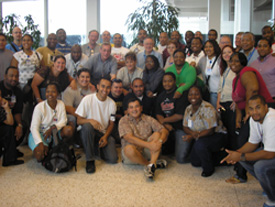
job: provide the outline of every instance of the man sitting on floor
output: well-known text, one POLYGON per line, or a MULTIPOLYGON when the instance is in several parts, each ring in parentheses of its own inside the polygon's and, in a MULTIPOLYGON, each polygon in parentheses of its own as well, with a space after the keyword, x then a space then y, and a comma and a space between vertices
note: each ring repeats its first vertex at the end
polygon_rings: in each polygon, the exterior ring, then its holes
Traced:
POLYGON ((248 106, 249 113, 251 117, 249 125, 250 125, 250 136, 248 142, 239 149, 235 151, 225 150, 228 152, 228 156, 224 158, 221 162, 226 162, 230 164, 234 164, 238 162, 257 179, 260 183, 268 199, 264 204, 264 207, 275 207, 275 175, 274 177, 275 169, 275 138, 274 140, 275 132, 275 110, 268 107, 263 97, 259 95, 254 95, 249 99, 248 106))
POLYGON ((75 112, 78 116, 77 120, 77 124, 82 125, 82 128, 80 134, 82 142, 86 156, 86 173, 95 173, 95 160, 96 156, 99 156, 107 162, 110 163, 116 163, 118 158, 115 143, 115 139, 111 135, 114 125, 116 110, 116 104, 108 95, 111 89, 111 81, 103 76, 97 85, 97 93, 88 95, 83 98, 75 112))
POLYGON ((144 170, 146 178, 154 178, 154 173, 156 168, 165 168, 168 163, 164 160, 157 160, 159 156, 161 149, 163 143, 167 140, 168 132, 158 121, 151 117, 146 115, 142 114, 142 108, 141 101, 137 98, 132 98, 128 100, 128 114, 121 118, 119 125, 119 131, 121 139, 122 149, 121 151, 124 164, 140 164, 145 166, 144 170))

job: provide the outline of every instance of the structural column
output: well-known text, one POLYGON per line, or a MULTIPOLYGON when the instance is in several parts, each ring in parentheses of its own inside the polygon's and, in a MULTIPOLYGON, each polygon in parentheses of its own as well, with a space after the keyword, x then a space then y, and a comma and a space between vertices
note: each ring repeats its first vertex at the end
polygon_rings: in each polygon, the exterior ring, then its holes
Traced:
POLYGON ((218 34, 219 35, 220 35, 220 31, 221 17, 221 1, 219 0, 208 0, 208 31, 209 29, 213 29, 217 30, 218 34))
POLYGON ((234 21, 234 34, 235 34, 241 31, 245 32, 247 31, 251 31, 252 13, 252 7, 253 5, 252 0, 235 0, 234 21))
POLYGON ((92 30, 95 29, 100 32, 100 0, 87 0, 87 33, 92 30))

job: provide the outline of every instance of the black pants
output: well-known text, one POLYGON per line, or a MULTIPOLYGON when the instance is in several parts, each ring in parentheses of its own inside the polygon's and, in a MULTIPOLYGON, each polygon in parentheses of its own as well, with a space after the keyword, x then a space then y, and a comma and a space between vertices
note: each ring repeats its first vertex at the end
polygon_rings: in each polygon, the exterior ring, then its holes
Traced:
POLYGON ((201 166, 202 166, 204 172, 210 172, 214 171, 215 161, 215 153, 216 153, 220 152, 221 148, 223 148, 225 144, 226 138, 226 134, 218 133, 213 133, 215 134, 199 138, 194 144, 192 148, 190 157, 191 159, 191 164, 196 167, 201 166))
POLYGON ((1 150, 3 147, 3 163, 9 163, 14 161, 17 159, 16 144, 15 138, 14 135, 14 131, 13 126, 3 125, 1 125, 0 128, 0 144, 1 150))

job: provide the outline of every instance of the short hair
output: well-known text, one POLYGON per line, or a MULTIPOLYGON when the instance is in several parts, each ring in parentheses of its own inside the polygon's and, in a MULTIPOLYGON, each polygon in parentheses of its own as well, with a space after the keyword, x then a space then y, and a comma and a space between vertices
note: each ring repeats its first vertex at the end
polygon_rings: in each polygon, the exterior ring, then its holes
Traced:
POLYGON ((133 85, 133 83, 137 80, 141 80, 143 83, 144 84, 143 80, 140 78, 139 77, 135 78, 132 82, 131 85, 133 85))
POLYGON ((103 42, 100 47, 101 50, 103 47, 104 46, 109 46, 111 50, 111 46, 112 47, 110 43, 106 42, 103 42))
POLYGON ((9 70, 11 69, 15 69, 15 70, 19 71, 17 67, 13 66, 9 66, 5 71, 5 75, 7 75, 9 70))
POLYGON ((127 110, 129 107, 129 103, 131 103, 137 101, 138 101, 141 106, 142 106, 142 102, 140 101, 141 100, 136 97, 132 97, 128 99, 127 104, 127 110))
POLYGON ((247 35, 251 35, 254 42, 255 40, 255 35, 251 32, 244 32, 242 35, 242 36, 247 35))
POLYGON ((263 40, 267 41, 270 48, 272 47, 272 41, 269 40, 265 38, 262 38, 258 41, 257 46, 261 40, 263 40))
POLYGON ((110 74, 108 74, 103 76, 99 79, 98 84, 100 84, 101 80, 106 80, 110 82, 111 83, 112 83, 111 79, 110 74))
POLYGON ((96 30, 92 30, 90 31, 89 32, 89 36, 90 34, 90 33, 95 32, 98 34, 99 37, 99 32, 96 30))
POLYGON ((235 52, 231 55, 230 60, 236 55, 238 56, 240 63, 243 67, 247 66, 247 64, 248 62, 246 57, 243 53, 239 52, 235 52))
POLYGON ((56 57, 55 55, 54 62, 55 62, 59 59, 61 58, 62 59, 66 62, 66 57, 65 59, 64 55, 57 55, 56 57))
POLYGON ((180 52, 184 54, 185 58, 186 56, 185 50, 181 49, 176 49, 173 54, 173 58, 174 57, 176 53, 180 52))
POLYGON ((261 31, 263 32, 263 30, 268 28, 272 30, 272 27, 268 25, 265 25, 262 29, 261 31))
POLYGON ((53 85, 56 87, 58 94, 62 93, 61 92, 59 83, 55 81, 53 81, 49 82, 46 86, 46 90, 48 86, 53 85))
POLYGON ((154 39, 152 37, 148 37, 148 35, 144 40, 144 41, 150 39, 155 43, 154 39))
POLYGON ((171 76, 176 82, 176 77, 174 73, 172 72, 166 72, 163 76, 163 77, 166 76, 171 76))
POLYGON ((214 29, 210 29, 208 32, 209 35, 210 31, 211 31, 215 32, 216 36, 218 36, 218 32, 214 29))
POLYGON ((33 37, 29 34, 24 34, 22 37, 22 39, 26 36, 30 37, 33 43, 33 37))
POLYGON ((120 33, 116 33, 112 36, 114 37, 116 35, 120 35, 122 39, 122 35, 120 33))
POLYGON ((66 33, 66 32, 63 28, 59 28, 56 32, 56 36, 58 32, 62 30, 66 33))
POLYGON ((173 44, 177 47, 176 48, 178 47, 178 43, 174 40, 169 40, 167 44, 167 46, 171 44, 173 44))
POLYGON ((251 96, 249 100, 250 101, 260 99, 261 103, 264 105, 266 105, 267 104, 265 98, 261 95, 257 94, 252 96, 251 96))
POLYGON ((86 72, 90 74, 90 73, 89 69, 85 68, 82 68, 78 70, 76 75, 77 75, 78 78, 82 72, 86 72))
POLYGON ((239 35, 243 35, 244 32, 238 32, 236 35, 236 36, 239 35))
POLYGON ((194 40, 199 40, 201 44, 202 46, 203 44, 203 40, 202 42, 201 38, 197 37, 194 37, 191 42, 194 40))
POLYGON ((217 57, 221 54, 221 50, 216 40, 207 40, 204 45, 204 48, 207 43, 213 44, 212 45, 214 49, 215 56, 217 57))
POLYGON ((4 40, 7 40, 7 36, 3 33, 0 33, 0 36, 2 36, 6 39, 4 40))
POLYGON ((192 88, 197 88, 199 90, 201 98, 203 97, 203 92, 201 91, 203 91, 201 86, 198 85, 198 83, 193 84, 188 90, 188 93, 186 94, 190 94, 189 93, 192 88))
POLYGON ((122 83, 122 80, 120 79, 116 79, 116 78, 112 80, 112 84, 110 85, 113 85, 115 83, 122 83))
POLYGON ((125 55, 125 60, 129 58, 130 59, 136 61, 137 61, 136 53, 135 53, 131 51, 129 52, 125 55))

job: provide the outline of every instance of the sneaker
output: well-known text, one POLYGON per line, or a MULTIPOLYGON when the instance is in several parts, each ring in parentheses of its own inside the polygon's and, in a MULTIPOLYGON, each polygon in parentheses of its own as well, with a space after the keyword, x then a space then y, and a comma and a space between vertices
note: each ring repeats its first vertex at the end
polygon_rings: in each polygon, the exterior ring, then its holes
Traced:
POLYGON ((148 178, 153 179, 155 170, 155 165, 154 164, 150 164, 146 166, 145 165, 144 171, 144 175, 148 178))
POLYGON ((159 159, 161 160, 157 160, 156 163, 156 169, 163 169, 167 167, 167 161, 163 159, 159 159))
POLYGON ((267 200, 264 204, 263 207, 275 207, 275 202, 274 201, 270 201, 268 198, 267 200))

